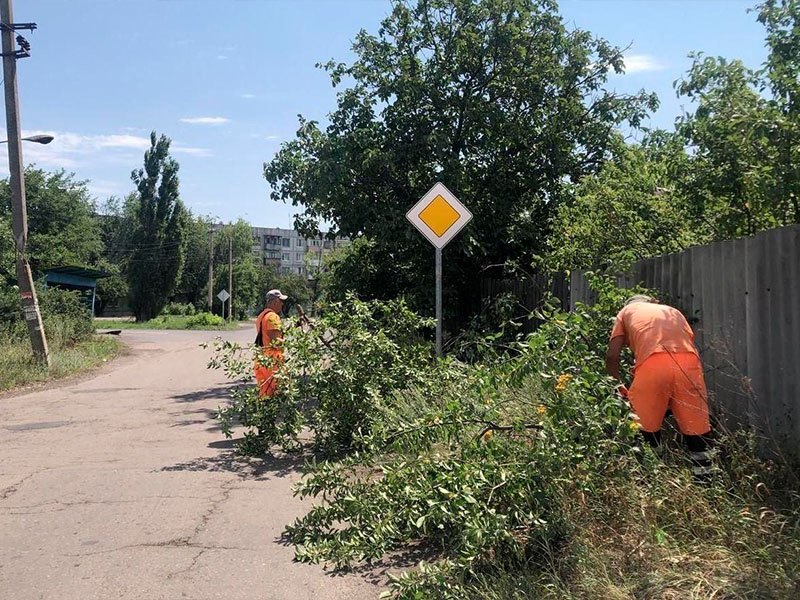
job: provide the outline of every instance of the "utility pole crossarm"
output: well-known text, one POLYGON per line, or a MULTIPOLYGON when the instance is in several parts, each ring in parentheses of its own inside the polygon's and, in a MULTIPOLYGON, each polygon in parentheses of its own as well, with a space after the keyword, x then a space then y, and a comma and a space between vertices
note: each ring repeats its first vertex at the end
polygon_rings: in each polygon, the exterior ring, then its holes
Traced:
MULTIPOLYGON (((17 50, 12 46, 12 50, 3 49, 2 53, 0 53, 0 57, 4 57, 9 56, 15 58, 25 58, 30 56, 30 44, 23 36, 19 35, 15 38, 21 49, 17 50)), ((8 32, 12 34, 16 31, 21 30, 27 30, 32 31, 37 28, 37 23, 10 23, 10 16, 7 22, 5 19, 0 24, 0 30, 4 33, 8 32)))

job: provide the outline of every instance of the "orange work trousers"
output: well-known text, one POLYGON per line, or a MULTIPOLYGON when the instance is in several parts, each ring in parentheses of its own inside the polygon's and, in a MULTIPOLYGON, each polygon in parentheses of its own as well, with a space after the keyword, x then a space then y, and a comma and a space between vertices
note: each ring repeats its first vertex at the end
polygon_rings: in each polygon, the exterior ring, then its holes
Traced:
POLYGON ((704 435, 710 431, 709 412, 707 398, 707 392, 700 360, 696 354, 687 352, 656 352, 634 368, 633 381, 629 393, 629 401, 639 420, 642 430, 646 432, 655 432, 661 429, 667 409, 671 410, 681 432, 686 435, 704 435))
POLYGON ((254 372, 256 381, 259 388, 259 397, 273 397, 277 388, 277 383, 274 376, 283 360, 283 352, 279 349, 264 349, 264 362, 254 361, 254 372))

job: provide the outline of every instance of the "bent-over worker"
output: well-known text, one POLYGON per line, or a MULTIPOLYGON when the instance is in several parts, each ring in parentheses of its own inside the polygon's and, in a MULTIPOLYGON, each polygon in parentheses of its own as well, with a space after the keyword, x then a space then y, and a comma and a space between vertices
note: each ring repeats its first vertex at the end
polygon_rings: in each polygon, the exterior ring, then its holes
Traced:
POLYGON ((254 368, 256 381, 258 385, 260 397, 270 397, 274 395, 276 388, 276 381, 274 375, 279 367, 283 362, 283 343, 282 324, 279 316, 288 297, 276 288, 268 292, 266 296, 266 307, 259 315, 256 322, 257 335, 255 344, 263 348, 263 359, 255 361, 254 368))
POLYGON ((668 408, 670 409, 686 442, 692 462, 695 476, 704 477, 713 472, 708 436, 711 431, 706 387, 701 363, 694 341, 694 332, 681 312, 648 296, 636 295, 629 299, 618 314, 611 334, 606 360, 606 367, 608 374, 620 381, 620 354, 623 346, 628 345, 633 352, 635 360, 632 384, 628 392, 623 384, 621 391, 628 396, 632 409, 638 417, 643 436, 654 447, 659 444, 661 427, 668 408))

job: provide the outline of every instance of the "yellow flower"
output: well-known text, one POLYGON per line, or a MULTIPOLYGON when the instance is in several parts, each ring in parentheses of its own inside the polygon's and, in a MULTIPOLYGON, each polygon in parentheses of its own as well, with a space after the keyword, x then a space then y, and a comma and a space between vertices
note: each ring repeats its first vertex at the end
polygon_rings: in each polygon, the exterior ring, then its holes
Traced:
POLYGON ((542 405, 540 405, 537 407, 537 411, 540 415, 544 415, 547 411, 547 410, 546 406, 542 405))
POLYGON ((640 430, 642 426, 641 425, 638 421, 631 421, 629 424, 629 428, 634 431, 636 431, 640 430))
POLYGON ((489 441, 493 438, 494 432, 493 434, 493 430, 489 429, 491 430, 487 430, 481 437, 481 440, 485 443, 489 441))
POLYGON ((563 374, 558 376, 557 381, 555 388, 555 392, 561 392, 565 390, 567 385, 572 379, 574 375, 568 374, 563 374))

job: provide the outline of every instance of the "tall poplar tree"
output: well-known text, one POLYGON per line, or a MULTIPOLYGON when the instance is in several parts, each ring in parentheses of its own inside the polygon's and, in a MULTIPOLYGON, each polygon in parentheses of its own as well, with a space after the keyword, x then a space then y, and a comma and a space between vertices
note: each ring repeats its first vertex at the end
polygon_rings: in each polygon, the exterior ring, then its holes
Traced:
POLYGON ((151 146, 144 154, 144 168, 133 171, 131 177, 137 188, 136 222, 132 237, 133 247, 128 269, 131 307, 138 321, 148 320, 159 314, 179 282, 183 263, 183 251, 186 223, 188 214, 179 197, 178 163, 169 154, 170 139, 163 134, 158 139, 154 130, 151 134, 151 146))

